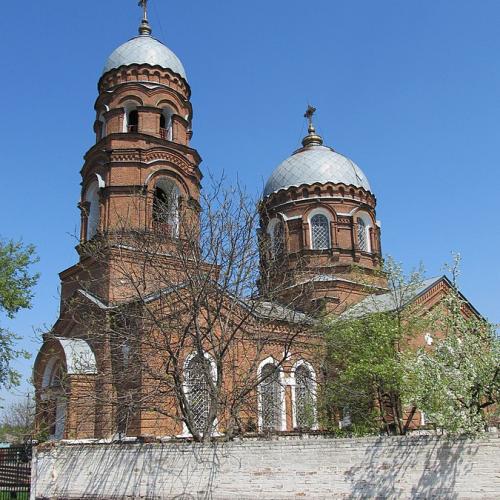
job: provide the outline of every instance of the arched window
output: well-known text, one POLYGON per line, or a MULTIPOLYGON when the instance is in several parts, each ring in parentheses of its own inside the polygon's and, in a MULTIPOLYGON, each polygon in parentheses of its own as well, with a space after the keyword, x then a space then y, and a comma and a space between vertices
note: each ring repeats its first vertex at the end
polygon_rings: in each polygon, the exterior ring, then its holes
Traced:
POLYGON ((44 421, 45 426, 50 438, 58 440, 63 439, 66 419, 66 400, 64 388, 64 378, 65 374, 64 367, 58 358, 52 358, 47 364, 44 372, 42 386, 43 393, 42 394, 44 421))
POLYGON ((368 251, 368 247, 367 228, 365 223, 363 219, 358 217, 357 222, 357 232, 359 249, 363 251, 368 251))
POLYGON ((103 112, 102 114, 101 112, 98 118, 98 133, 97 137, 99 141, 100 140, 103 139, 106 135, 106 123, 103 112))
POLYGON ((269 222, 267 229, 267 233, 269 237, 270 241, 270 247, 271 255, 274 257, 281 255, 284 251, 285 247, 284 234, 284 227, 282 221, 276 218, 269 222))
POLYGON ((128 130, 126 131, 134 133, 138 132, 138 111, 134 109, 129 112, 128 117, 128 130))
POLYGON ((273 256, 277 256, 281 255, 284 251, 284 229, 282 221, 278 221, 275 225, 273 229, 273 256))
POLYGON ((173 127, 172 118, 173 112, 168 108, 164 108, 160 116, 160 137, 167 140, 172 141, 173 139, 173 127))
POLYGON ((153 202, 153 223, 155 229, 176 238, 179 234, 179 204, 180 192, 178 187, 175 182, 167 178, 161 178, 156 184, 154 191, 153 202))
POLYGON ((264 431, 271 431, 282 430, 282 411, 283 407, 282 396, 282 389, 280 381, 280 369, 272 361, 263 366, 260 372, 259 396, 260 400, 260 429, 264 431))
POLYGON ((321 250, 330 248, 330 224, 328 219, 325 215, 321 214, 315 214, 311 219, 311 233, 312 249, 321 250))
POLYGON ((208 421, 208 416, 210 408, 210 396, 209 377, 213 377, 212 369, 210 361, 207 357, 196 354, 187 361, 184 370, 184 382, 185 392, 188 402, 192 418, 192 424, 197 432, 203 433, 206 429, 208 421))
POLYGON ((98 190, 99 190, 97 181, 93 181, 88 187, 85 195, 85 200, 89 205, 87 211, 87 219, 86 236, 86 240, 90 240, 97 233, 99 226, 100 210, 99 195, 98 190))
POLYGON ((372 227, 372 223, 370 217, 365 213, 358 213, 356 221, 357 223, 357 234, 358 246, 361 251, 371 252, 370 229, 372 227))
POLYGON ((130 101, 124 104, 124 115, 123 128, 123 132, 129 132, 134 133, 138 132, 138 122, 139 120, 137 108, 137 103, 133 101, 130 101))
POLYGON ((304 363, 298 366, 295 370, 295 426, 302 429, 310 429, 315 427, 316 418, 315 397, 315 382, 312 370, 304 363))

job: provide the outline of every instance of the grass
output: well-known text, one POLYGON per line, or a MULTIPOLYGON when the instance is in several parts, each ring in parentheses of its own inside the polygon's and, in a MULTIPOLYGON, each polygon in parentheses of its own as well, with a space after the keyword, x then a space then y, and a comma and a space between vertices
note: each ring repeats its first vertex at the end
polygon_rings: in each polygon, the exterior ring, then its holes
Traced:
POLYGON ((22 500, 29 500, 29 492, 24 491, 20 492, 15 492, 0 490, 0 500, 9 500, 13 499, 22 500))

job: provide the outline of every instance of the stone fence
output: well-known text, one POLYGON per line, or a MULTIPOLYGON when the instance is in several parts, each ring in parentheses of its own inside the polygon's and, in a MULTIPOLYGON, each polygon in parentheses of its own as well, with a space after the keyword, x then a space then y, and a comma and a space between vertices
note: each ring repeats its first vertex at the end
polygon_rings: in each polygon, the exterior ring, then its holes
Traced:
POLYGON ((136 442, 110 444, 88 443, 63 443, 40 446, 34 454, 31 498, 81 499, 85 498, 210 499, 283 499, 301 498, 320 499, 345 498, 478 498, 487 499, 500 498, 500 439, 492 434, 478 440, 453 440, 430 436, 380 438, 334 439, 322 436, 284 437, 272 439, 245 439, 235 442, 204 445, 185 442, 142 443, 136 442))

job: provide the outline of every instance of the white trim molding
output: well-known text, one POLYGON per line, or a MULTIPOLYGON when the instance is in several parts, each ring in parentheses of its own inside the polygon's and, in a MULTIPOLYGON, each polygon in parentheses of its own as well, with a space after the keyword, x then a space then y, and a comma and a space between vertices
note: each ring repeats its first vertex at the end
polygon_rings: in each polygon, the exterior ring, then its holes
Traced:
POLYGON ((258 400, 258 427, 259 431, 263 431, 262 412, 261 380, 261 374, 264 367, 271 364, 278 368, 279 372, 280 398, 281 428, 276 430, 282 431, 286 431, 286 378, 281 365, 271 356, 261 362, 258 367, 257 374, 259 382, 257 386, 258 400))
POLYGON ((291 382, 292 402, 292 425, 294 429, 297 428, 297 409, 296 404, 297 400, 296 395, 296 371, 299 367, 304 366, 309 370, 311 377, 311 392, 313 400, 313 404, 314 422, 311 430, 318 430, 317 407, 317 380, 316 373, 312 365, 304 359, 299 359, 294 365, 291 372, 291 376, 292 384, 291 382))

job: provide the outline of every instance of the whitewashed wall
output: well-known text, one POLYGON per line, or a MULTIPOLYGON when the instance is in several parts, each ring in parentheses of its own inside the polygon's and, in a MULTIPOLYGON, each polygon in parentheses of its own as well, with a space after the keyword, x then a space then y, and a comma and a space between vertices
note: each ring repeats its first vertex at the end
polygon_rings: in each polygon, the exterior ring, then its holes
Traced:
POLYGON ((41 447, 35 452, 32 485, 32 498, 171 498, 194 499, 208 498, 221 499, 287 499, 294 498, 329 499, 343 496, 373 498, 500 498, 500 438, 491 435, 476 441, 448 441, 442 438, 421 436, 400 438, 332 439, 323 437, 281 438, 274 440, 252 440, 207 446, 184 443, 68 444, 41 447))

